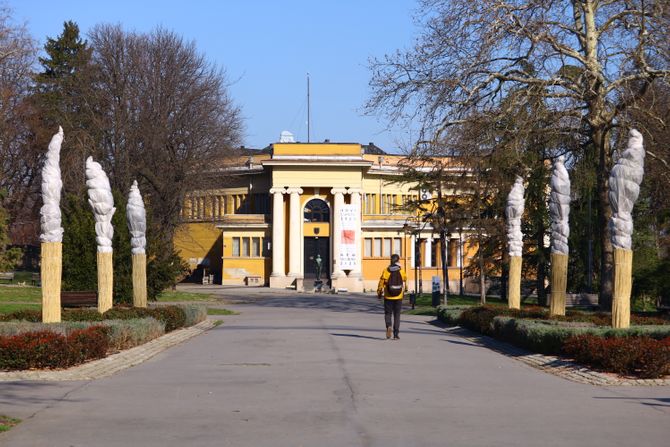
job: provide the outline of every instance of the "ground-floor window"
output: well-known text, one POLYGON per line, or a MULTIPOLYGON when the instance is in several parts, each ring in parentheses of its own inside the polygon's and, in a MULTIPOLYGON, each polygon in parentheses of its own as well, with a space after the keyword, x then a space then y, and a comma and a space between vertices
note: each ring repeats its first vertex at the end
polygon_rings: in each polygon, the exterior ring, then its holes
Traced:
POLYGON ((264 246, 262 237, 232 237, 232 257, 260 257, 268 255, 263 248, 264 246))
POLYGON ((397 254, 402 256, 402 238, 364 238, 364 257, 383 258, 387 258, 391 256, 391 254, 397 254))

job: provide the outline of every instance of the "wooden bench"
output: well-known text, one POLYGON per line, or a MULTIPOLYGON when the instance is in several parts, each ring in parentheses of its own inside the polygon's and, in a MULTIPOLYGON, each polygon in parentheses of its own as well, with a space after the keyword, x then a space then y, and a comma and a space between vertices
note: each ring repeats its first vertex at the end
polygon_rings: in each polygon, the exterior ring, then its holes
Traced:
POLYGON ((0 272, 0 281, 7 281, 11 284, 14 278, 14 273, 12 272, 0 272))
POLYGON ((574 307, 593 308, 598 307, 598 294, 578 293, 566 293, 566 307, 574 307))
POLYGON ((61 307, 71 308, 82 307, 97 307, 98 303, 98 295, 96 291, 61 291, 61 307))

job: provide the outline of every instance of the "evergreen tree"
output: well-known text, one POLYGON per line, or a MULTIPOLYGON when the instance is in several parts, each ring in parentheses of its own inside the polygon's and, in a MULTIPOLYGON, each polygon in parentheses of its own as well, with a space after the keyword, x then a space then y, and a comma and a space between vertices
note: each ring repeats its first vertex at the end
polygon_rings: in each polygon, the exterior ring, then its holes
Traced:
POLYGON ((55 38, 48 38, 44 48, 47 57, 38 58, 43 70, 35 78, 35 92, 32 98, 37 119, 34 124, 37 147, 46 147, 52 135, 60 125, 65 131, 65 142, 61 155, 61 165, 65 192, 80 193, 84 190, 84 160, 96 146, 94 138, 91 133, 93 128, 91 122, 93 115, 89 109, 93 73, 90 63, 92 50, 80 36, 78 25, 71 21, 64 22, 62 34, 55 38))
MULTIPOLYGON (((18 266, 22 257, 22 250, 18 248, 10 248, 9 225, 9 215, 5 208, 0 205, 0 271, 7 271, 12 270, 18 266)), ((2 199, 5 194, 0 194, 0 202, 2 199)))

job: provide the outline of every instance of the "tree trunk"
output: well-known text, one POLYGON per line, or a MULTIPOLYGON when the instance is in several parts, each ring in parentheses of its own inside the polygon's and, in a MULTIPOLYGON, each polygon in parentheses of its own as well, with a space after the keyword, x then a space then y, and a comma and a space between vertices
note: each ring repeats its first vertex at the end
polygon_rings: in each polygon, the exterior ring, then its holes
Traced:
POLYGON ((600 230, 601 259, 600 268, 599 306, 602 310, 610 311, 612 307, 614 251, 611 241, 611 234, 609 226, 609 222, 612 214, 608 196, 609 188, 608 182, 610 159, 611 161, 611 147, 608 135, 603 129, 598 129, 593 131, 593 138, 595 147, 599 154, 599 160, 597 176, 598 202, 598 226, 600 230))
POLYGON ((547 298, 545 286, 546 272, 546 265, 544 241, 545 231, 544 223, 541 218, 538 219, 537 236, 537 272, 536 285, 538 305, 543 306, 547 306, 547 298))
POLYGON ((480 305, 486 305, 486 285, 485 264, 485 260, 484 258, 481 233, 478 242, 478 251, 479 255, 478 257, 480 273, 480 305))

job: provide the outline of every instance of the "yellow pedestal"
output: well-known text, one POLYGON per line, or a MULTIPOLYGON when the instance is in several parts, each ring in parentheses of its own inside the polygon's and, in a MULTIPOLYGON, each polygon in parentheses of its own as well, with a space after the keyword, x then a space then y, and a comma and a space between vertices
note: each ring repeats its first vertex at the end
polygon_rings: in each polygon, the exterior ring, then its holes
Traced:
POLYGON ((521 276, 522 257, 518 256, 511 256, 509 266, 508 295, 508 307, 511 309, 520 309, 521 276))
POLYGON ((42 321, 45 323, 53 323, 61 321, 61 296, 62 256, 62 242, 45 242, 41 244, 41 261, 42 305, 42 321))
POLYGON ((551 253, 551 287, 550 310, 550 316, 561 316, 565 315, 566 292, 567 284, 567 275, 568 255, 559 253, 551 253))
POLYGON ((614 286, 612 308, 612 326, 615 328, 628 328, 630 325, 630 303, 632 283, 632 261, 633 253, 631 250, 615 248, 614 253, 614 286))
POLYGON ((98 291, 98 310, 101 314, 112 308, 113 302, 113 252, 107 252, 103 253, 99 252, 97 254, 98 291))
POLYGON ((146 254, 132 254, 132 269, 133 291, 133 305, 137 307, 147 308, 147 288, 146 265, 146 254))

